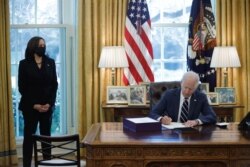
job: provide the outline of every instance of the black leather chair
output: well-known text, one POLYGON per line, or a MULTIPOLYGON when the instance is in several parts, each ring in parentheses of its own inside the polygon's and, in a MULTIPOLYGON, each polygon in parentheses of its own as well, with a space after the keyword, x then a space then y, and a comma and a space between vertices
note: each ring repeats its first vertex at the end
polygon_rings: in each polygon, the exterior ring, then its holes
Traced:
POLYGON ((51 136, 33 135, 34 153, 34 155, 35 167, 50 166, 64 166, 71 167, 75 166, 79 167, 81 166, 80 153, 79 134, 74 134, 76 135, 58 136, 51 136), (46 145, 46 147, 41 147, 41 145, 46 145), (50 154, 50 151, 47 150, 52 150, 50 154))
POLYGON ((150 89, 149 87, 150 97, 150 109, 152 109, 152 108, 160 99, 162 95, 165 91, 169 89, 176 88, 180 87, 180 81, 172 81, 168 82, 154 82, 150 83, 150 89))

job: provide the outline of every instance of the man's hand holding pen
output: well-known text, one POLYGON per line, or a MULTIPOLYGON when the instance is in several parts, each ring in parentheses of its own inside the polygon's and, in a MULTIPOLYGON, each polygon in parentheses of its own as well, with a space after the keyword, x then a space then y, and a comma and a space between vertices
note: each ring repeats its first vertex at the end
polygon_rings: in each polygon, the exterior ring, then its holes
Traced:
POLYGON ((172 118, 171 118, 167 116, 163 116, 160 121, 162 124, 168 125, 172 122, 172 118))
MULTIPOLYGON (((183 123, 186 127, 192 127, 196 126, 200 124, 198 120, 198 119, 194 120, 188 120, 187 122, 183 123)), ((161 117, 160 121, 161 123, 166 125, 170 125, 172 121, 172 118, 168 116, 164 116, 162 117, 161 117)))

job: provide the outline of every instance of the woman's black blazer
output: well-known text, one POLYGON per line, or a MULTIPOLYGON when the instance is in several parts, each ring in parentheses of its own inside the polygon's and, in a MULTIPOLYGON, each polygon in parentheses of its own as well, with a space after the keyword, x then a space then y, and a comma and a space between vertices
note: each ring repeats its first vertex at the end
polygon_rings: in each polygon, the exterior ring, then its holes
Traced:
POLYGON ((58 88, 56 69, 55 61, 52 59, 46 56, 43 57, 42 67, 39 69, 35 61, 33 60, 24 59, 20 61, 19 65, 18 76, 18 85, 19 91, 21 95, 21 99, 19 105, 19 110, 24 111, 33 109, 34 104, 49 104, 53 108, 55 104, 57 88, 58 88))

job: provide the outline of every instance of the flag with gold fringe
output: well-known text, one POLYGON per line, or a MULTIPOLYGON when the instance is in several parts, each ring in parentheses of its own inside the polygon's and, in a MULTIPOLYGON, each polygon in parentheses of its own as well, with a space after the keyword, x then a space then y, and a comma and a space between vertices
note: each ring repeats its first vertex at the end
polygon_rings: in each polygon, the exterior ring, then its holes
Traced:
POLYGON ((195 72, 199 74, 202 83, 209 83, 210 91, 213 91, 216 84, 216 73, 214 68, 210 68, 210 64, 214 47, 216 46, 216 33, 215 20, 212 8, 211 1, 209 0, 193 0, 191 10, 189 24, 189 37, 187 51, 187 63, 188 69, 195 72))

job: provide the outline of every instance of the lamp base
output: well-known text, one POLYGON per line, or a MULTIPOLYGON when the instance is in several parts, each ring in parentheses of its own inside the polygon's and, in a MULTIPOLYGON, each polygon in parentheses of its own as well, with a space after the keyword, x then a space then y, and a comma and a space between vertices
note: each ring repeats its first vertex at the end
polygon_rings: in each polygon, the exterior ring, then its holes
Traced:
POLYGON ((116 84, 116 69, 114 68, 113 67, 111 72, 112 76, 112 86, 115 86, 116 84))
POLYGON ((225 86, 223 87, 227 87, 228 85, 228 72, 227 68, 225 68, 223 73, 223 77, 224 83, 223 85, 225 86))

